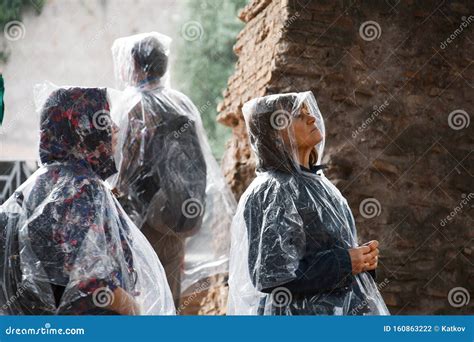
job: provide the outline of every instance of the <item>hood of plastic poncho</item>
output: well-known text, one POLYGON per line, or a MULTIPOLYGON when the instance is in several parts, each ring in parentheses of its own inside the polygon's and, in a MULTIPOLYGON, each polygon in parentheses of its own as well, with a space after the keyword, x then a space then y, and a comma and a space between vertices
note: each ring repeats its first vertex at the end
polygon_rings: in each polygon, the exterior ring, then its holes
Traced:
POLYGON ((320 165, 324 151, 325 139, 325 132, 324 121, 314 96, 310 90, 306 92, 270 95, 253 99, 244 104, 242 111, 243 112, 252 149, 256 156, 257 160, 257 171, 262 172, 273 170, 277 170, 287 172, 297 172, 301 170, 300 164, 298 160, 297 148, 295 140, 295 135, 292 124, 294 119, 299 116, 303 105, 306 105, 309 113, 315 117, 315 124, 318 128, 323 138, 319 143, 314 146, 314 156, 313 165, 320 165))
POLYGON ((168 62, 170 46, 172 39, 166 35, 156 32, 150 32, 119 38, 115 40, 111 48, 116 79, 120 88, 130 86, 134 86, 146 88, 150 85, 169 87, 169 73, 168 62))
POLYGON ((40 144, 39 149, 41 163, 46 164, 57 162, 71 162, 90 169, 104 179, 116 172, 112 146, 112 123, 110 117, 106 89, 73 87, 71 88, 60 88, 54 91, 47 99, 41 110, 40 129, 40 144))

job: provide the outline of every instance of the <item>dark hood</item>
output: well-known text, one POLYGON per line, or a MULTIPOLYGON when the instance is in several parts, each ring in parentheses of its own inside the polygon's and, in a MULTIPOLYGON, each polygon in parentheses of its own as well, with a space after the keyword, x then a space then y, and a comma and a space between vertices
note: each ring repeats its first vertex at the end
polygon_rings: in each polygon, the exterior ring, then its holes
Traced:
POLYGON ((103 179, 105 179, 116 172, 112 149, 112 122, 110 118, 109 107, 107 99, 107 92, 105 88, 84 88, 74 87, 72 88, 61 88, 54 91, 48 98, 41 111, 40 128, 40 159, 43 164, 49 164, 55 162, 71 162, 89 168, 103 179))

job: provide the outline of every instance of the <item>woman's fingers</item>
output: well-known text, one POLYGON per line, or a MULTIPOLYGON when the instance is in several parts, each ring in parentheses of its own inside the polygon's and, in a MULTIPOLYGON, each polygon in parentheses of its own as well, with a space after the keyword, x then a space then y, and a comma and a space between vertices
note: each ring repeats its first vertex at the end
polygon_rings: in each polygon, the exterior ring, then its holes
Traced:
POLYGON ((364 265, 366 262, 366 255, 370 252, 370 248, 367 246, 359 246, 361 247, 357 247, 350 249, 349 248, 349 253, 351 260, 353 274, 357 274, 364 271, 363 270, 364 265))
POLYGON ((369 270, 374 269, 377 267, 379 251, 377 247, 379 243, 375 240, 374 240, 366 244, 349 250, 350 255, 352 264, 353 274, 357 274, 369 270), (372 250, 371 246, 375 246, 372 250))
POLYGON ((373 262, 373 257, 369 254, 365 254, 363 258, 363 262, 366 264, 369 264, 373 262))
POLYGON ((373 265, 378 263, 378 256, 376 256, 373 260, 372 258, 372 262, 369 262, 369 265, 373 265))
POLYGON ((367 265, 366 269, 369 270, 373 270, 377 268, 378 264, 378 256, 376 256, 373 261, 373 262, 367 264, 367 265))
POLYGON ((363 246, 367 246, 372 250, 378 248, 379 244, 380 243, 376 240, 371 240, 371 241, 364 243, 363 246))
POLYGON ((366 267, 366 271, 375 270, 377 267, 377 263, 373 263, 375 264, 367 265, 366 267))
POLYGON ((364 254, 364 262, 369 263, 369 264, 374 262, 374 260, 378 257, 379 253, 379 250, 377 249, 374 250, 366 254, 364 254))
POLYGON ((371 249, 375 249, 378 248, 379 244, 380 243, 376 240, 373 240, 369 242, 369 247, 370 245, 371 249))

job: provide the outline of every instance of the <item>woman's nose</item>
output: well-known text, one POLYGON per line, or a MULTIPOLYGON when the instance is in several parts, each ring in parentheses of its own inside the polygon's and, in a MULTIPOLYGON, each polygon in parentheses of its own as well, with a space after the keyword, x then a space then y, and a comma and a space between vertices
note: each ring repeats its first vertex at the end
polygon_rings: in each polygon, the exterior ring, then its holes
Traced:
POLYGON ((307 123, 309 125, 310 125, 314 124, 315 120, 315 117, 311 115, 310 115, 308 120, 307 123))

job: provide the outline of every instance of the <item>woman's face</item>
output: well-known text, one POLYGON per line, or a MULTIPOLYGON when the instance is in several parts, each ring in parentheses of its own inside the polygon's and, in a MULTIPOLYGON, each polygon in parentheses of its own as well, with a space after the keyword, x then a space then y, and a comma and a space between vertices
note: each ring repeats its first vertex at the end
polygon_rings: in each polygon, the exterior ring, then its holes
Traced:
POLYGON ((309 111, 305 103, 301 108, 299 116, 292 120, 292 125, 296 143, 299 149, 304 148, 312 148, 319 143, 323 139, 322 134, 316 124, 316 119, 309 111))

